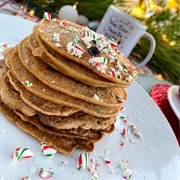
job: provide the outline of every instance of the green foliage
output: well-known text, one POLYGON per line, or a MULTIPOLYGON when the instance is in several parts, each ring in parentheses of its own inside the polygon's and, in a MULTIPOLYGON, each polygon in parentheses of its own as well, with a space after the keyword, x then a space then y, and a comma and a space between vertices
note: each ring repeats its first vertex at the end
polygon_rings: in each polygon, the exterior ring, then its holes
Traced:
MULTIPOLYGON (((156 41, 156 48, 153 56, 148 64, 151 68, 155 69, 157 72, 161 74, 170 81, 174 83, 174 84, 178 84, 178 80, 180 80, 180 40, 179 23, 178 14, 171 13, 168 9, 159 14, 156 14, 145 21, 144 22, 147 27, 147 31, 153 35, 156 41), (170 45, 170 44, 174 44, 175 45, 170 45)), ((143 59, 145 57, 149 49, 149 47, 148 43, 146 39, 142 38, 139 42, 139 43, 135 48, 133 51, 134 52, 141 55, 143 59)))
MULTIPOLYGON (((67 0, 29 0, 25 2, 27 3, 28 1, 28 7, 35 10, 35 14, 36 16, 41 18, 42 17, 44 12, 47 11, 48 11, 55 14, 53 15, 56 15, 61 7, 65 5, 73 5, 77 2, 78 2, 77 9, 79 13, 80 14, 85 16, 90 20, 101 20, 107 9, 111 4, 117 4, 117 5, 122 4, 123 4, 124 0, 117 0, 116 3, 114 3, 114 0, 67 0)), ((23 0, 19 0, 22 2, 23 4, 23 0)))

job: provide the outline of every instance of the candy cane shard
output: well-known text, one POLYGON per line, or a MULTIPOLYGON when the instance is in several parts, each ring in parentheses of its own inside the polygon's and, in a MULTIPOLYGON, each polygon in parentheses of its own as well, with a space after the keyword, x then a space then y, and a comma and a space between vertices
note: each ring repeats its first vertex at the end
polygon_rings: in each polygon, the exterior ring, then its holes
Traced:
POLYGON ((33 153, 27 148, 17 148, 13 151, 12 158, 14 163, 18 162, 19 161, 23 158, 29 158, 33 157, 33 153))
POLYGON ((41 168, 39 174, 39 176, 43 179, 50 178, 54 176, 54 172, 50 171, 52 170, 50 169, 41 168))
POLYGON ((50 158, 54 157, 57 151, 51 146, 46 144, 42 142, 40 145, 41 150, 43 155, 46 156, 50 157, 50 158))
POLYGON ((87 169, 89 162, 89 154, 85 152, 81 154, 80 154, 77 165, 78 170, 83 171, 87 169))

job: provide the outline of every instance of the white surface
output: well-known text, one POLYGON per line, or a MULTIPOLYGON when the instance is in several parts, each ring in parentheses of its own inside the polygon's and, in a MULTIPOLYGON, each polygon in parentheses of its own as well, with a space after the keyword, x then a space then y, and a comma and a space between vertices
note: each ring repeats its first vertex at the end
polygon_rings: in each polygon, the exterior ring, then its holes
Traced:
POLYGON ((179 86, 175 85, 177 86, 171 86, 168 90, 168 99, 171 106, 174 112, 180 121, 180 94, 178 94, 178 92, 179 86))
MULTIPOLYGON (((0 45, 7 43, 8 47, 16 45, 18 43, 24 38, 28 35, 32 33, 32 27, 37 23, 27 20, 23 19, 23 17, 19 16, 14 16, 2 14, 0 12, 0 45)), ((2 59, 2 55, 0 53, 0 59, 2 59)))
MULTIPOLYGON (((132 180, 179 180, 179 168, 180 170, 179 162, 180 158, 179 153, 179 148, 173 132, 168 122, 160 110, 145 91, 135 82, 131 87, 127 88, 128 98, 127 102, 125 104, 125 109, 121 111, 117 119, 116 126, 117 128, 112 135, 107 135, 99 142, 95 143, 95 150, 89 155, 93 159, 97 159, 101 164, 96 171, 100 173, 99 180, 123 180, 121 168, 117 167, 123 159, 127 158, 129 162, 128 166, 133 172, 132 180), (122 129, 128 127, 129 123, 134 123, 143 137, 139 139, 137 138, 131 133, 127 136, 128 140, 126 141, 124 146, 120 146, 121 141, 123 138, 121 134, 122 129), (100 156, 109 159, 112 163, 115 173, 108 173, 109 169, 100 156), (126 115, 128 122, 124 124, 119 118, 120 115, 126 115), (133 145, 129 140, 129 138, 133 138, 137 143, 133 145), (108 149, 108 152, 104 151, 108 149)), ((78 157, 82 151, 76 149, 72 155, 64 155, 57 153, 54 158, 50 159, 41 154, 38 141, 32 137, 18 129, 14 124, 10 123, 2 113, 0 113, 0 179, 2 180, 20 179, 24 176, 29 176, 32 180, 36 180, 40 179, 38 175, 40 167, 50 168, 54 171, 55 175, 52 179, 55 180, 73 180, 71 179, 80 180, 90 180, 92 177, 91 173, 87 171, 83 172, 78 171, 76 167, 78 157), (13 150, 18 147, 27 147, 34 153, 34 157, 23 161, 17 164, 13 164, 11 157, 13 150), (61 161, 68 162, 63 169, 61 166, 61 161), (30 170, 32 168, 38 169, 34 175, 30 170)), ((29 23, 31 27, 24 26, 24 21, 18 24, 17 24, 12 17, 14 23, 10 26, 10 21, 7 22, 4 15, 0 15, 2 24, 3 21, 3 27, 1 25, 1 36, 3 41, 11 41, 12 43, 17 43, 25 36, 30 34, 33 24, 29 23), (15 24, 16 26, 16 36, 11 35, 15 24), (4 25, 8 23, 8 27, 4 25), (8 37, 9 34, 10 40, 8 37)))

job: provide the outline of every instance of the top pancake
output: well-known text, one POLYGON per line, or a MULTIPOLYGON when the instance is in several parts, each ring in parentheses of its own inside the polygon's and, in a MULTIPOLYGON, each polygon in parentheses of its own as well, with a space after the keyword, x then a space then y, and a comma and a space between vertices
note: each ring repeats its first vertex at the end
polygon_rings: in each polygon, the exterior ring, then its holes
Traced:
POLYGON ((83 65, 91 70, 95 73, 111 81, 121 85, 127 86, 131 84, 137 77, 137 72, 133 64, 124 56, 117 50, 117 43, 113 40, 107 38, 101 34, 96 33, 86 27, 81 26, 75 23, 70 22, 66 20, 52 19, 53 20, 42 19, 39 24, 39 34, 43 41, 45 42, 53 49, 63 56, 75 62, 83 65))
POLYGON ((29 45, 32 51, 33 56, 37 56, 38 57, 47 64, 58 71, 72 78, 89 85, 97 87, 113 87, 122 86, 118 84, 117 84, 102 77, 92 71, 86 67, 80 64, 73 61, 70 61, 66 58, 61 55, 50 47, 43 41, 41 39, 39 35, 38 25, 33 28, 33 34, 29 36, 28 41, 29 39, 29 45))

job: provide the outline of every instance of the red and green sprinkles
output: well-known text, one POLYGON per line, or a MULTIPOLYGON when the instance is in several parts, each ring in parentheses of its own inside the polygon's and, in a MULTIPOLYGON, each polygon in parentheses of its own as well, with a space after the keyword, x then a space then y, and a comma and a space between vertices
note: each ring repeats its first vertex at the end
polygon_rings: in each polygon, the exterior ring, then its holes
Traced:
POLYGON ((21 180, 31 180, 29 176, 25 176, 24 178, 23 176, 21 180))
POLYGON ((117 96, 117 100, 122 103, 126 101, 125 100, 123 97, 119 96, 117 96))
POLYGON ((51 14, 49 12, 45 12, 43 15, 43 19, 44 18, 49 21, 51 20, 51 14))
POLYGON ((66 47, 68 54, 76 56, 79 58, 81 58, 83 53, 84 53, 84 51, 80 45, 80 44, 76 42, 76 44, 73 40, 72 42, 68 43, 66 47))
POLYGON ((89 60, 89 64, 95 66, 97 70, 101 72, 101 73, 105 73, 107 68, 106 63, 107 65, 107 58, 103 57, 94 57, 90 59, 89 60))
POLYGON ((33 85, 30 81, 26 80, 22 80, 21 83, 27 85, 29 87, 33 86, 33 85))
POLYGON ((58 33, 54 33, 52 37, 53 40, 58 43, 60 42, 60 34, 58 33))

